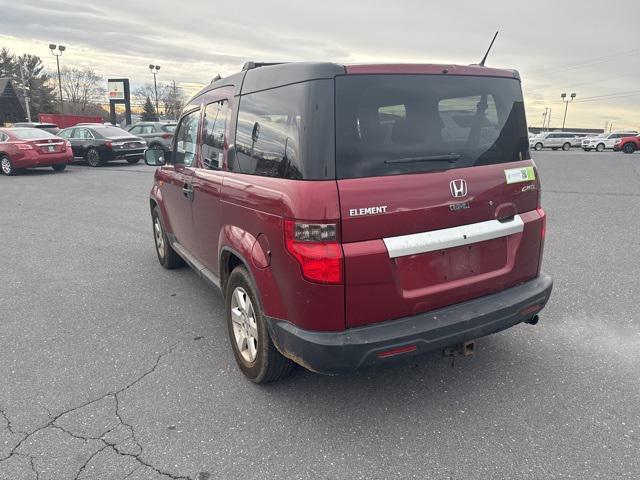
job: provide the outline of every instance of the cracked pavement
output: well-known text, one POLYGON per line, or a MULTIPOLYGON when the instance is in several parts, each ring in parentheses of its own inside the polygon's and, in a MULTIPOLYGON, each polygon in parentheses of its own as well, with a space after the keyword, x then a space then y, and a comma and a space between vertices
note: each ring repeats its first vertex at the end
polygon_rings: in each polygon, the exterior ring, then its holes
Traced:
POLYGON ((170 272, 159 267, 153 248, 147 198, 152 179, 152 168, 115 164, 98 169, 75 165, 60 175, 46 169, 0 180, 0 372, 0 480, 132 479, 305 478, 344 479, 427 478, 640 478, 640 312, 638 276, 639 267, 640 155, 592 154, 573 152, 535 152, 543 181, 543 204, 549 215, 544 267, 556 279, 554 294, 537 327, 523 326, 478 341, 474 358, 450 360, 435 354, 411 362, 337 377, 320 376, 298 369, 282 383, 259 387, 245 380, 237 370, 228 342, 221 297, 187 268, 170 272))

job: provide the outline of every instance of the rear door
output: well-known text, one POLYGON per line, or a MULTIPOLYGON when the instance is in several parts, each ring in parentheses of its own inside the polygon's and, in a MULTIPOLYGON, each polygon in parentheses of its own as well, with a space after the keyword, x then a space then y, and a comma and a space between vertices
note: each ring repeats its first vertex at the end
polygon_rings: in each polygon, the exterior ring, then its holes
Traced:
POLYGON ((193 256, 197 256, 191 208, 193 199, 193 188, 192 181, 197 159, 198 128, 200 117, 200 108, 185 114, 182 118, 178 127, 175 139, 175 149, 171 156, 171 162, 160 168, 160 180, 164 182, 161 191, 164 205, 170 229, 178 242, 193 256))
POLYGON ((537 210, 539 185, 529 156, 527 130, 519 81, 512 79, 419 75, 353 75, 336 78, 336 166, 342 218, 341 231, 345 261, 347 326, 356 326, 413 315, 501 290, 536 276, 541 243, 541 221, 537 210))
MULTIPOLYGON (((195 170, 193 180, 194 199, 192 208, 195 233, 197 240, 199 258, 215 275, 219 276, 219 261, 218 248, 221 224, 220 217, 220 198, 224 175, 223 166, 225 162, 227 143, 227 128, 229 112, 229 100, 225 98, 207 104, 204 108, 201 135, 200 153, 198 166, 195 170)), ((233 99, 233 88, 228 93, 233 99)), ((223 89, 217 94, 223 94, 223 89)))

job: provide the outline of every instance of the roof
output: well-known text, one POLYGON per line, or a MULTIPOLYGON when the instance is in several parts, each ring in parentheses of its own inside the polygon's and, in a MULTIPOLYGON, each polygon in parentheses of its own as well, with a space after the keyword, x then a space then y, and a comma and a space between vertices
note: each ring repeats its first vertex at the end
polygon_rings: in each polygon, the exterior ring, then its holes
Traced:
POLYGON ((363 74, 440 74, 490 76, 520 79, 518 72, 513 70, 491 68, 478 65, 428 64, 350 64, 344 65, 326 62, 253 63, 248 61, 243 67, 242 71, 228 77, 215 80, 193 97, 195 98, 209 91, 226 86, 235 86, 235 95, 249 93, 290 84, 348 74, 352 75, 363 74))

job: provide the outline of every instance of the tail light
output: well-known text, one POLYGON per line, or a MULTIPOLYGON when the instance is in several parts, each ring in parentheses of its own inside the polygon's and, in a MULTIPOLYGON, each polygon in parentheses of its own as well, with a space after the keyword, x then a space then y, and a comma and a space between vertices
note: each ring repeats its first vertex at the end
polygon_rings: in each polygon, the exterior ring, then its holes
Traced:
POLYGON ((104 145, 105 145, 106 148, 111 149, 112 149, 112 142, 110 141, 106 141, 104 145))
POLYGON ((299 263, 304 277, 308 280, 315 283, 336 284, 342 283, 343 273, 343 255, 341 246, 337 240, 337 224, 322 224, 298 222, 291 220, 285 220, 285 242, 286 248, 299 263))
POLYGON ((24 143, 19 143, 15 146, 20 150, 33 150, 34 148, 32 145, 24 143))
POLYGON ((65 141, 65 146, 66 150, 70 150, 72 147, 72 145, 70 141, 65 141))
POLYGON ((161 138, 165 139, 169 139, 172 138, 173 135, 169 133, 165 133, 161 135, 161 138))

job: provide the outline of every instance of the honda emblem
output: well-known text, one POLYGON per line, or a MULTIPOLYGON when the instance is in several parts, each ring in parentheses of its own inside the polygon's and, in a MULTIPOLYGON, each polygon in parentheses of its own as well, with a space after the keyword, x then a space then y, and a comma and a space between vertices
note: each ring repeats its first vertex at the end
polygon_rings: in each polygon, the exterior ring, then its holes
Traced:
POLYGON ((465 179, 458 179, 450 181, 450 189, 451 195, 455 198, 459 198, 467 196, 467 185, 465 179))

